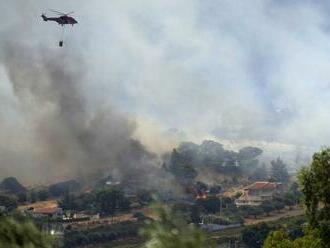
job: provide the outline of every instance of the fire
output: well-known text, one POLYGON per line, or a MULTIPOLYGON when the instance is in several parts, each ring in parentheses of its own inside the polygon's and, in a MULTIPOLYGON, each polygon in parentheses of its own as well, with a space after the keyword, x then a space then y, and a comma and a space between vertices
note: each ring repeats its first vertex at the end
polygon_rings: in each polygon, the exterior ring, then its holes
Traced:
POLYGON ((207 195, 205 194, 199 194, 201 195, 197 195, 196 198, 197 199, 207 199, 207 195))

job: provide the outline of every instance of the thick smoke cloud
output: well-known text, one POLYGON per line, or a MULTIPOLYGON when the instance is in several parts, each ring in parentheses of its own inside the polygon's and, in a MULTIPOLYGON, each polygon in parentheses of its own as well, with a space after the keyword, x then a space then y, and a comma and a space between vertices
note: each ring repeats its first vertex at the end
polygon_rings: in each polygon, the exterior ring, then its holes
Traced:
POLYGON ((328 4, 321 1, 236 1, 207 1, 192 0, 164 1, 142 0, 138 1, 122 0, 75 1, 15 0, 10 1, 0 0, 3 9, 0 27, 0 91, 1 103, 0 108, 1 134, 0 157, 4 175, 16 171, 32 177, 35 170, 20 170, 24 160, 24 168, 35 168, 59 172, 71 168, 63 165, 69 161, 84 175, 84 164, 97 161, 101 168, 107 166, 104 160, 118 161, 113 154, 117 154, 117 146, 111 148, 116 152, 104 155, 103 149, 108 150, 108 141, 104 136, 91 130, 91 124, 96 129, 106 130, 110 122, 125 133, 124 138, 116 131, 108 135, 123 138, 118 144, 119 151, 129 143, 132 136, 141 138, 154 152, 157 144, 163 143, 162 151, 168 149, 168 142, 163 141, 168 132, 156 139, 155 125, 163 131, 171 128, 184 139, 199 142, 203 139, 215 137, 225 144, 224 139, 246 146, 262 146, 266 154, 269 149, 281 156, 292 153, 293 160, 303 157, 329 142, 330 136, 328 129, 329 117, 329 56, 330 52, 328 4), (63 50, 57 47, 61 29, 54 24, 41 22, 40 14, 50 8, 66 11, 74 10, 80 24, 66 31, 63 50), (43 164, 51 162, 42 160, 46 155, 52 158, 65 157, 55 162, 60 168, 43 164), (58 148, 45 153, 52 142, 56 142, 58 148), (135 124, 126 116, 137 116, 139 124, 135 124), (57 76, 70 83, 55 82, 57 76), (37 78, 27 84, 25 78, 37 78), (145 124, 144 119, 150 120, 151 125, 145 124), (65 149, 71 143, 70 152, 65 149))
POLYGON ((93 22, 102 19, 102 24, 88 24, 87 29, 93 39, 89 46, 93 51, 93 61, 97 61, 101 54, 106 55, 96 65, 101 72, 110 66, 111 76, 107 74, 100 83, 106 89, 98 95, 111 94, 115 102, 124 110, 139 116, 153 119, 165 126, 175 128, 186 133, 189 139, 197 133, 216 136, 222 144, 222 139, 232 140, 238 143, 256 141, 262 146, 264 142, 273 144, 274 151, 281 143, 282 148, 278 155, 290 144, 290 150, 300 150, 309 153, 327 144, 330 138, 330 132, 326 129, 330 119, 327 107, 330 103, 328 82, 330 78, 328 67, 329 62, 329 19, 326 11, 329 6, 319 1, 266 1, 256 0, 251 2, 233 1, 156 1, 143 0, 132 3, 131 1, 117 1, 107 4, 102 1, 105 11, 99 11, 99 7, 86 4, 85 9, 91 11, 91 17, 87 17, 93 22), (103 47, 104 42, 110 45, 105 53, 103 47), (121 83, 108 85, 108 80, 121 83), (108 27, 109 33, 104 34, 104 26, 108 27))
MULTIPOLYGON (((77 49, 69 49, 63 50, 51 48, 39 43, 33 45, 26 41, 27 35, 8 28, 3 32, 8 36, 0 42, 0 63, 4 82, 8 82, 7 94, 11 96, 3 101, 6 106, 1 113, 0 118, 4 121, 0 124, 1 136, 1 177, 13 175, 28 183, 37 183, 54 182, 65 179, 75 178, 88 183, 106 176, 110 173, 120 180, 135 181, 135 186, 156 187, 155 178, 161 178, 160 183, 167 183, 167 176, 160 169, 160 163, 157 156, 149 151, 137 140, 132 137, 136 127, 135 121, 128 116, 115 111, 113 107, 107 103, 95 106, 91 100, 94 96, 86 91, 86 83, 90 80, 97 84, 97 79, 90 75, 87 60, 77 49)), ((10 26, 19 28, 19 25, 10 26)))
MULTIPOLYGON (((103 176, 111 171, 121 177, 133 174, 138 178, 141 172, 145 178, 146 169, 151 176, 156 170, 157 162, 156 156, 146 151, 140 143, 131 138, 135 128, 135 123, 127 118, 115 112, 110 106, 93 112, 89 111, 82 91, 82 87, 88 69, 84 63, 84 59, 71 52, 67 54, 61 53, 53 53, 42 47, 35 49, 28 49, 17 44, 7 43, 5 47, 2 63, 11 83, 15 94, 31 122, 29 128, 33 138, 27 148, 26 153, 33 152, 33 149, 38 149, 35 153, 35 162, 39 163, 40 175, 37 170, 35 175, 44 176, 43 180, 60 179, 64 177, 83 179, 93 179, 103 176)), ((25 162, 18 160, 24 170, 25 162)), ((16 135, 15 139, 20 139, 16 135)))

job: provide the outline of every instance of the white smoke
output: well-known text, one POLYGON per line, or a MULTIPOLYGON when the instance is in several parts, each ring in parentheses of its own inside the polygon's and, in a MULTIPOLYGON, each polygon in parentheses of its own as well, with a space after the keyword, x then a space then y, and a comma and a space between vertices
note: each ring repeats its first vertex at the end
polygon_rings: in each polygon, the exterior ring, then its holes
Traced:
MULTIPOLYGON (((38 51, 62 61, 63 65, 76 67, 79 62, 83 63, 84 79, 73 91, 77 91, 84 103, 84 111, 89 115, 111 106, 115 113, 125 113, 125 119, 135 115, 141 123, 147 118, 152 124, 143 124, 136 135, 134 127, 128 137, 135 135, 156 150, 164 150, 177 142, 175 139, 165 140, 156 149, 153 140, 164 139, 165 135, 152 139, 150 133, 163 134, 163 130, 173 128, 184 134, 184 140, 194 140, 209 136, 238 143, 257 142, 277 148, 280 144, 278 155, 285 154, 283 148, 288 147, 295 153, 308 153, 328 143, 330 132, 327 128, 330 118, 327 108, 329 104, 329 23, 326 11, 329 6, 318 1, 266 1, 256 0, 247 2, 237 1, 200 1, 196 0, 160 1, 145 0, 83 1, 12 1, 0 0, 3 7, 0 29, 0 61, 7 55, 7 60, 17 52, 4 46, 20 47, 18 58, 25 61, 24 65, 38 60, 41 64, 30 65, 35 69, 20 77, 29 77, 43 67, 38 51), (67 12, 73 10, 79 24, 66 30, 64 48, 58 48, 57 43, 61 36, 61 28, 54 23, 43 22, 39 16, 43 12, 50 16, 49 8, 67 12), (148 129, 161 130, 148 133, 148 129)), ((43 109, 31 108, 35 100, 25 93, 23 103, 18 97, 19 89, 11 88, 13 81, 4 65, 0 65, 0 88, 1 104, 0 109, 1 159, 8 174, 12 168, 22 168, 18 160, 34 166, 41 147, 29 145, 37 142, 31 129, 35 124, 34 116, 43 115, 43 109)), ((44 76, 39 75, 40 81, 32 83, 29 87, 47 102, 55 89, 38 85, 44 76)), ((21 87, 25 88, 23 80, 21 87)))

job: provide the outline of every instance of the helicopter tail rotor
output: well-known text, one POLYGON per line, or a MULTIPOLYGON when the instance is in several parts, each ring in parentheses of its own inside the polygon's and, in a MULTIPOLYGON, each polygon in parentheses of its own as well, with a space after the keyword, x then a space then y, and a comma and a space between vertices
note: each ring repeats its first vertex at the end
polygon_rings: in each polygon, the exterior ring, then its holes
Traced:
POLYGON ((44 21, 48 21, 48 18, 44 15, 46 14, 42 14, 41 17, 42 17, 44 21))

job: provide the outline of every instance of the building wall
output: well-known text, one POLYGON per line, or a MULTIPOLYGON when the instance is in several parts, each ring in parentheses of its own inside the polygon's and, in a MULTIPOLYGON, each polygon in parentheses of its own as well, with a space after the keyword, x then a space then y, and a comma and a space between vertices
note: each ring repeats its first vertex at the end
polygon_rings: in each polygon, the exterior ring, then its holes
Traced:
POLYGON ((236 206, 242 206, 246 205, 251 206, 258 206, 262 204, 262 202, 266 201, 267 200, 271 200, 276 193, 278 193, 278 190, 276 189, 247 189, 241 197, 235 201, 236 206))

